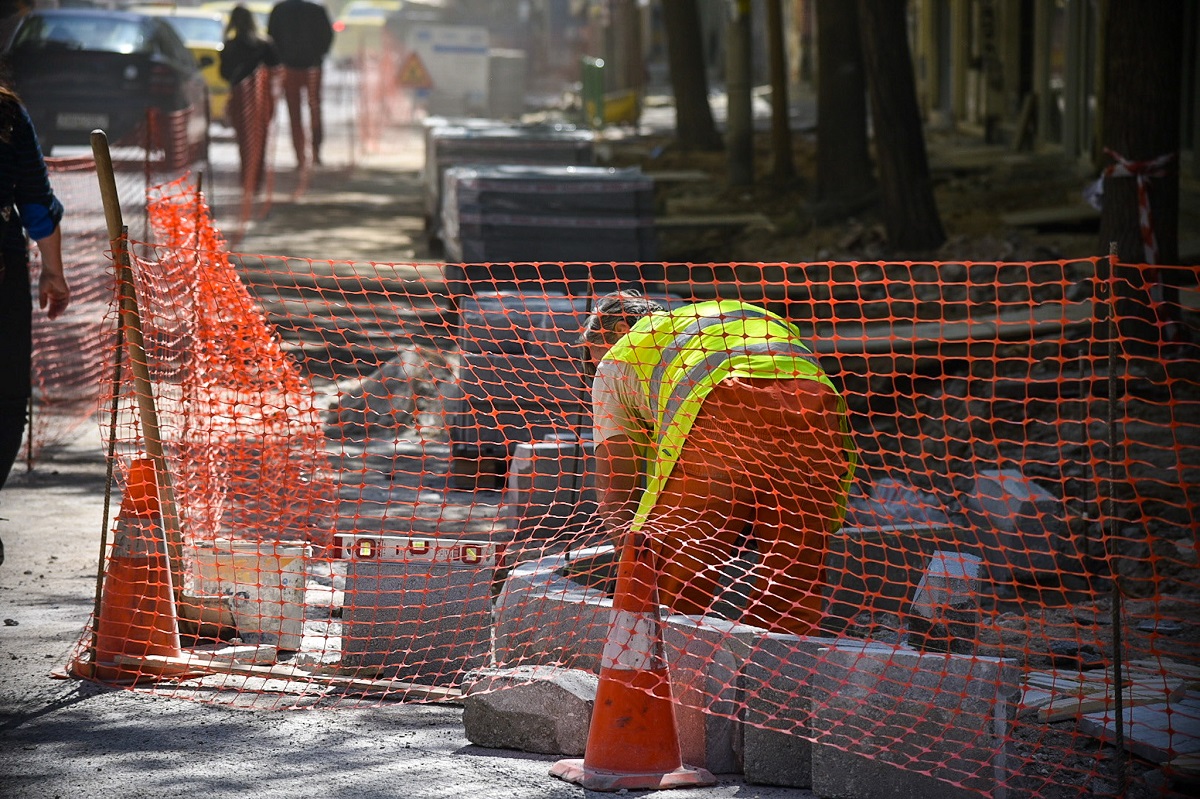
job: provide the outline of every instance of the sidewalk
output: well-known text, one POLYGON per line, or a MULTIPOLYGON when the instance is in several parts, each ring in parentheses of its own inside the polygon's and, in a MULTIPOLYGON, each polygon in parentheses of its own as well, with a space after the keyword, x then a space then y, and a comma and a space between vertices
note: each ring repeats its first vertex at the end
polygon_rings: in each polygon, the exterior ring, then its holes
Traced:
MULTIPOLYGON (((7 550, 0 582, 0 799, 85 796, 293 799, 300 796, 366 799, 373 797, 579 797, 587 792, 547 775, 555 757, 473 747, 464 736, 459 705, 368 704, 353 710, 340 698, 337 710, 251 712, 50 678, 50 672, 65 665, 94 605, 100 533, 105 526, 105 464, 98 423, 86 424, 73 439, 45 454, 31 474, 20 464, 0 497, 0 533, 7 550)), ((359 261, 402 261, 414 258, 422 223, 414 172, 420 153, 404 151, 392 156, 365 159, 351 170, 326 169, 316 173, 306 193, 297 202, 279 196, 266 218, 252 227, 238 249, 243 252, 359 261)), ((805 797, 810 792, 748 785, 733 777, 712 788, 648 793, 665 797, 805 797)))

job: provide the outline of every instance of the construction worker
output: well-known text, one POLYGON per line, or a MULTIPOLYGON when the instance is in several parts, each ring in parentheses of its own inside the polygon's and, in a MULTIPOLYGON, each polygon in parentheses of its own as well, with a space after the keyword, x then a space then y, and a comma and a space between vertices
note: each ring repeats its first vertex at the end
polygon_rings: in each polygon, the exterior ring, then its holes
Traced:
POLYGON ((614 540, 627 530, 642 530, 659 573, 659 600, 682 615, 720 615, 732 592, 744 623, 799 636, 814 633, 822 608, 822 565, 827 536, 840 528, 855 462, 844 402, 792 324, 758 306, 738 301, 704 302, 665 312, 657 303, 628 290, 599 298, 578 341, 584 350, 585 372, 595 375, 592 389, 599 505, 595 521, 614 540), (743 563, 742 574, 729 574, 734 563, 743 563))

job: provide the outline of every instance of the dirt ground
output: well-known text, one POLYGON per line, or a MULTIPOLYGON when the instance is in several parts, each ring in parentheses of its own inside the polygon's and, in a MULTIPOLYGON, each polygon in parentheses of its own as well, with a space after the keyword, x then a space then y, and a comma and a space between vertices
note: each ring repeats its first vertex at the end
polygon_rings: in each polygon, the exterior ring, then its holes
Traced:
POLYGON ((667 136, 647 137, 612 148, 614 166, 638 165, 648 172, 694 170, 712 175, 711 181, 677 181, 658 188, 659 213, 696 214, 758 212, 770 219, 770 226, 751 226, 745 230, 715 229, 660 237, 660 257, 672 262, 786 262, 839 260, 877 260, 896 256, 942 260, 1054 260, 1099 255, 1098 217, 1067 225, 1017 228, 1005 224, 1001 216, 1007 212, 1049 206, 1082 204, 1082 190, 1096 177, 1083 167, 1067 164, 1055 153, 1011 153, 1001 148, 982 146, 960 136, 931 134, 928 144, 935 195, 946 235, 946 243, 933 253, 897 253, 889 251, 878 209, 867 207, 845 218, 819 221, 814 201, 816 136, 799 133, 794 135, 795 180, 782 185, 771 177, 772 157, 766 135, 756 137, 754 186, 742 188, 728 187, 726 153, 681 152, 667 136))

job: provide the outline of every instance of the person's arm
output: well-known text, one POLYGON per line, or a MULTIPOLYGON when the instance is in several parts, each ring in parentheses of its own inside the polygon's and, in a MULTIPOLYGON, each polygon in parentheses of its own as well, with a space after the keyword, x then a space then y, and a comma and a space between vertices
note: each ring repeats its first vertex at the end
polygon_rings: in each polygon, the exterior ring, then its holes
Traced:
POLYGON ((631 406, 632 397, 631 382, 637 379, 620 364, 606 360, 599 363, 592 387, 595 452, 595 472, 598 506, 588 525, 589 533, 615 543, 632 521, 641 498, 644 484, 642 477, 644 447, 648 440, 644 424, 631 406))
POLYGON ((42 264, 39 282, 39 306, 46 310, 49 319, 56 319, 70 305, 70 289, 65 277, 61 248, 61 228, 56 225, 53 232, 48 236, 36 240, 42 264))
POLYGON ((50 319, 56 319, 67 307, 70 300, 70 291, 65 277, 61 246, 61 230, 59 224, 64 212, 51 187, 44 159, 40 150, 32 122, 23 106, 18 106, 12 133, 12 146, 16 155, 14 196, 21 224, 36 243, 41 256, 42 268, 39 284, 39 306, 46 309, 50 319))
POLYGON ((631 523, 641 498, 643 489, 640 464, 636 446, 630 437, 623 435, 616 435, 598 443, 596 447, 596 486, 599 497, 596 513, 596 527, 611 540, 615 540, 631 523))

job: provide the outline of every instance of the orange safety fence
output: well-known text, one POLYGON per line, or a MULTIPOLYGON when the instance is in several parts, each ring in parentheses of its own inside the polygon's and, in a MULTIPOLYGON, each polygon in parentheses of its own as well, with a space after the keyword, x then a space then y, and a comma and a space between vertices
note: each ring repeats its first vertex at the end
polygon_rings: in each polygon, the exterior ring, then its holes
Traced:
MULTIPOLYGON (((151 186, 178 174, 190 173, 211 204, 219 207, 232 239, 238 242, 252 223, 264 217, 282 194, 299 197, 305 190, 312 173, 294 168, 287 107, 279 85, 272 86, 265 70, 253 78, 254 91, 231 98, 230 117, 210 126, 208 152, 201 152, 195 120, 188 113, 150 114, 143 125, 126 137, 110 143, 124 220, 133 240, 151 240, 145 195, 151 186), (243 167, 245 151, 258 154, 262 161, 243 167)), ((54 445, 95 412, 103 385, 113 375, 99 357, 103 330, 113 328, 104 311, 113 299, 114 283, 95 164, 90 156, 47 157, 51 183, 66 209, 61 240, 73 300, 64 317, 53 323, 34 313, 35 369, 31 424, 21 453, 25 468, 32 469, 45 447, 54 445)), ((395 108, 397 93, 389 77, 395 66, 387 53, 358 72, 326 70, 322 95, 326 108, 324 162, 328 169, 351 169, 361 154, 410 145, 412 137, 384 137, 380 126, 395 119, 378 117, 380 109, 395 108)), ((31 248, 31 269, 38 270, 37 248, 31 248)))
MULTIPOLYGON (((1200 564, 1200 382, 1195 344, 1157 341, 1163 313, 1197 330, 1187 303, 1150 304, 1139 266, 1094 259, 1029 263, 537 264, 455 267, 438 276, 411 264, 366 264, 231 254, 194 187, 179 181, 150 192, 151 241, 131 241, 136 293, 166 472, 180 526, 182 563, 162 534, 164 509, 145 502, 144 404, 128 371, 119 395, 118 461, 135 482, 115 524, 99 621, 84 631, 72 670, 167 696, 265 709, 473 698, 521 684, 505 670, 535 666, 543 677, 575 670, 670 703, 686 760, 713 770, 740 770, 782 751, 818 794, 853 790, 854 779, 1023 796, 1088 796, 1116 780, 1187 766, 1200 744, 1200 564), (674 438, 650 445, 658 412, 686 413, 699 363, 735 370, 705 398, 660 496, 642 510, 637 536, 599 524, 596 476, 626 473, 596 462, 633 449, 662 461, 674 438), (576 340, 599 296, 617 286, 638 289, 673 313, 662 334, 624 333, 595 380, 616 395, 615 436, 594 444, 591 388, 576 340), (637 398, 668 385, 660 405, 637 398)), ((1166 268, 1170 284, 1194 291, 1200 271, 1166 268)), ((111 365, 113 337, 99 337, 111 365)))
MULTIPOLYGON (((25 468, 32 469, 45 448, 59 442, 96 412, 105 381, 113 379, 103 356, 116 329, 108 315, 114 296, 114 282, 109 241, 94 160, 91 156, 46 157, 50 181, 66 212, 61 223, 63 259, 71 291, 71 303, 63 316, 53 322, 37 311, 33 316, 33 339, 36 355, 33 364, 34 393, 31 420, 22 451, 25 468)), ((148 146, 147 130, 163 127, 176 131, 173 140, 181 135, 187 114, 168 114, 164 124, 156 114, 149 117, 144 128, 111 144, 118 201, 123 209, 123 220, 135 240, 151 238, 146 208, 146 188, 168 175, 177 174, 193 166, 203 166, 205 155, 195 152, 196 163, 170 164, 164 155, 163 144, 148 146)), ((30 246, 32 276, 35 286, 40 266, 38 248, 30 246)), ((182 153, 183 143, 172 149, 182 153)))

